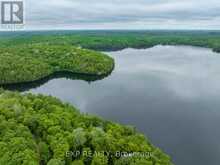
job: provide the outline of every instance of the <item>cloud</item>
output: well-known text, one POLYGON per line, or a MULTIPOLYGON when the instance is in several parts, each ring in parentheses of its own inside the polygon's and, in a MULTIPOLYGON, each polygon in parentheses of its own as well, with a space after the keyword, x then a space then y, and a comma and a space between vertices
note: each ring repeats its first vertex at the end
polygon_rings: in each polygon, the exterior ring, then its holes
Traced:
POLYGON ((54 0, 43 0, 45 1, 28 0, 26 3, 26 23, 28 28, 78 28, 87 29, 91 28, 106 29, 139 29, 163 28, 182 29, 186 28, 189 29, 196 28, 207 29, 205 28, 218 29, 220 26, 220 4, 219 0, 181 0, 183 1, 175 0, 135 0, 137 1, 131 0, 64 0, 60 1, 54 0))

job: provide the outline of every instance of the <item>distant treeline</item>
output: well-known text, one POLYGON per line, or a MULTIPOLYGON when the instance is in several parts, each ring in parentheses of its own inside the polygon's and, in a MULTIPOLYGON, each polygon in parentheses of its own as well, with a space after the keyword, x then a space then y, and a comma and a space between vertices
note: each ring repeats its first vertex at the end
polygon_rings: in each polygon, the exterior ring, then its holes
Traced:
POLYGON ((12 45, 30 43, 40 43, 45 42, 49 44, 69 44, 86 48, 90 49, 106 51, 117 50, 123 49, 128 47, 137 48, 146 48, 154 46, 159 44, 164 45, 188 45, 205 47, 213 49, 213 51, 220 52, 220 31, 118 31, 114 31, 47 31, 17 32, 11 33, 7 32, 3 33, 4 32, 0 33, 0 40, 1 46, 5 46, 12 45))

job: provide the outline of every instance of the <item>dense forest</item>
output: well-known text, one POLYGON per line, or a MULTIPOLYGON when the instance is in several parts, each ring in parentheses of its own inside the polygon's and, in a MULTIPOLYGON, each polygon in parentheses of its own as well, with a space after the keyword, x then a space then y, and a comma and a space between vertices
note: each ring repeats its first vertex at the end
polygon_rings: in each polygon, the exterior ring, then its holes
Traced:
POLYGON ((71 45, 54 45, 43 43, 37 43, 33 44, 27 44, 11 46, 0 48, 0 84, 9 84, 14 83, 29 82, 43 78, 55 72, 66 71, 83 74, 93 75, 97 75, 99 76, 109 74, 113 70, 114 64, 114 60, 106 55, 102 53, 94 51, 83 49, 79 47, 75 47, 71 45))
MULTIPOLYGON (((48 96, 28 94, 22 94, 6 91, 2 89, 0 93, 0 164, 15 165, 123 165, 172 165, 170 158, 159 149, 153 146, 145 136, 137 132, 134 128, 128 126, 124 126, 89 115, 80 113, 76 108, 62 102, 55 98, 48 96)), ((217 52, 220 52, 220 32, 159 32, 143 31, 137 32, 103 31, 75 32, 71 31, 61 32, 28 32, 0 33, 0 85, 27 82, 32 82, 46 77, 52 74, 64 71, 89 75, 102 76, 110 73, 114 67, 114 60, 101 52, 97 52, 97 50, 118 50, 129 47, 136 48, 147 48, 158 44, 167 45, 187 45, 200 46, 210 48, 217 52)))
POLYGON ((35 31, 37 32, 16 32, 9 35, 4 34, 0 34, 0 42, 1 46, 4 46, 31 43, 42 43, 64 45, 71 45, 78 46, 89 49, 106 51, 117 50, 123 49, 128 47, 137 48, 148 48, 159 44, 164 45, 188 45, 205 47, 213 49, 213 51, 220 52, 220 31, 49 31, 41 32, 35 31))
POLYGON ((97 117, 85 114, 81 114, 78 110, 68 104, 64 104, 57 99, 49 96, 26 94, 22 94, 1 90, 0 94, 0 165, 61 165, 134 165, 171 165, 170 158, 159 149, 153 146, 143 135, 138 133, 134 128, 127 126, 123 126, 118 124, 103 120, 97 117))

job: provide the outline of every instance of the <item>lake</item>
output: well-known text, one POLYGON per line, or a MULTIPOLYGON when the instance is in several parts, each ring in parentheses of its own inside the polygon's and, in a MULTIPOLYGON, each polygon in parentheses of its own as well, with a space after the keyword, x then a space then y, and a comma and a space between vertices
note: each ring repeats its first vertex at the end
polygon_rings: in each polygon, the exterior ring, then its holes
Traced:
POLYGON ((160 148, 172 157, 173 161, 176 165, 220 165, 220 70, 220 54, 214 53, 210 49, 186 46, 159 46, 161 45, 146 49, 132 49, 130 48, 119 51, 111 52, 105 52, 114 58, 116 63, 115 68, 111 75, 101 80, 93 81, 87 81, 68 78, 59 76, 49 79, 43 83, 37 85, 25 90, 29 92, 40 93, 57 97, 64 101, 72 104, 84 112, 97 115, 109 120, 115 121, 120 123, 134 126, 148 137, 152 143, 160 148))

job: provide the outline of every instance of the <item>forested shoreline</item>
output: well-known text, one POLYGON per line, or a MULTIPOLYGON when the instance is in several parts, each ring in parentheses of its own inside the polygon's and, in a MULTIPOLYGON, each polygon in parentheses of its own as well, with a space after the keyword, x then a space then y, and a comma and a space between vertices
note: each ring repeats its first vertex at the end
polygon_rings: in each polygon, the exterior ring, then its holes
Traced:
MULTIPOLYGON (((11 92, 1 89, 0 94, 0 164, 15 165, 98 165, 167 165, 172 165, 171 158, 150 143, 146 137, 131 127, 122 125, 101 119, 97 117, 81 113, 74 107, 50 96, 28 94, 22 94, 15 92, 11 92), (125 155, 116 155, 116 153, 128 153, 125 155), (142 153, 149 153, 148 157, 142 153), (70 153, 81 153, 76 155, 70 153), (91 153, 86 155, 82 153, 91 153)), ((90 32, 56 32, 52 33, 42 32, 31 33, 25 32, 16 33, 16 35, 4 35, 0 32, 0 85, 21 83, 26 82, 33 82, 59 72, 79 73, 85 75, 93 75, 102 77, 110 73, 114 68, 114 60, 110 57, 98 51, 106 51, 119 50, 130 47, 133 48, 148 48, 157 45, 187 45, 204 47, 209 48, 216 52, 220 52, 220 32, 189 32, 185 33, 177 32, 120 32, 102 31, 100 32, 92 31, 90 32)), ((84 77, 81 79, 92 80, 84 77)))
POLYGON ((108 121, 103 120, 97 117, 81 113, 75 108, 68 104, 64 104, 58 99, 48 96, 28 94, 22 94, 1 90, 0 95, 0 164, 15 165, 84 165, 125 165, 123 164, 132 165, 172 165, 170 158, 159 149, 153 146, 143 135, 139 133, 132 127, 124 126, 108 121))
POLYGON ((12 34, 8 37, 0 34, 0 40, 1 46, 15 45, 19 44, 20 45, 30 43, 42 43, 64 45, 70 45, 79 46, 84 48, 102 51, 108 51, 119 50, 130 47, 131 48, 148 48, 157 45, 187 45, 204 47, 209 48, 216 52, 220 52, 220 31, 47 31, 43 32, 37 31, 35 32, 23 32, 12 34))
POLYGON ((63 71, 68 72, 88 75, 95 76, 101 76, 109 74, 113 70, 114 66, 114 60, 106 55, 102 53, 70 45, 54 45, 43 43, 35 43, 31 44, 27 44, 7 46, 0 49, 0 85, 20 83, 28 82, 32 82, 49 76, 54 73, 63 71))

